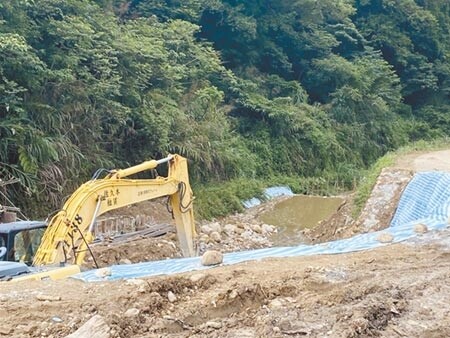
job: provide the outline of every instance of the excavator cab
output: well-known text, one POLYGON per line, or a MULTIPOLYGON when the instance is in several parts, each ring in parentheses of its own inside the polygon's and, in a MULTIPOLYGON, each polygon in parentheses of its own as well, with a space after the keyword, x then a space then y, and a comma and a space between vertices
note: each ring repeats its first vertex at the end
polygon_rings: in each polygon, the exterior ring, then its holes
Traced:
POLYGON ((14 276, 26 274, 30 272, 29 266, 32 262, 35 253, 40 244, 41 238, 47 227, 47 223, 39 221, 16 221, 18 222, 4 223, 0 223, 0 280, 6 279, 7 280, 14 276))
POLYGON ((16 222, 0 224, 0 261, 22 262, 31 265, 34 256, 40 244, 43 235, 47 227, 47 223, 38 221, 18 221, 16 222))

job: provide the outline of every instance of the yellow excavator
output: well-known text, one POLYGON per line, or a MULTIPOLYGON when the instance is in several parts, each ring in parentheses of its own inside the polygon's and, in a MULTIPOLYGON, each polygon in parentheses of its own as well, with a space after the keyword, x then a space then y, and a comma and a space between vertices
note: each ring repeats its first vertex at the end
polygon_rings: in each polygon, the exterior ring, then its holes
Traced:
MULTIPOLYGON (((169 204, 175 220, 178 238, 183 255, 186 257, 195 256, 194 242, 195 228, 193 210, 193 195, 189 182, 187 160, 179 155, 171 155, 159 160, 151 160, 126 169, 108 171, 106 178, 99 179, 100 171, 96 173, 92 179, 79 187, 66 202, 63 207, 51 220, 46 227, 45 232, 32 260, 32 266, 22 269, 18 266, 12 266, 7 264, 21 264, 16 262, 6 262, 14 259, 14 238, 23 231, 23 238, 28 242, 27 248, 32 247, 29 232, 47 225, 42 222, 18 222, 0 225, 0 261, 0 277, 16 280, 33 279, 59 279, 80 272, 80 268, 95 236, 93 232, 96 218, 106 212, 129 205, 164 196, 169 196, 169 204), (167 177, 158 176, 153 179, 132 179, 128 177, 143 171, 155 169, 162 163, 168 163, 168 173, 167 177)), ((26 254, 31 261, 29 256, 34 254, 31 249, 26 254)))

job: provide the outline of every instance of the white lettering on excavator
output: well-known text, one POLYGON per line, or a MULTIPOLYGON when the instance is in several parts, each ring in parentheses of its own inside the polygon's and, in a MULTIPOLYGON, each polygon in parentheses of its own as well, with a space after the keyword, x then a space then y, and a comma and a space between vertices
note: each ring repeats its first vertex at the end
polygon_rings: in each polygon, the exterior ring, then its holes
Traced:
POLYGON ((157 190, 153 189, 145 189, 147 190, 138 191, 138 196, 147 195, 155 192, 157 190))

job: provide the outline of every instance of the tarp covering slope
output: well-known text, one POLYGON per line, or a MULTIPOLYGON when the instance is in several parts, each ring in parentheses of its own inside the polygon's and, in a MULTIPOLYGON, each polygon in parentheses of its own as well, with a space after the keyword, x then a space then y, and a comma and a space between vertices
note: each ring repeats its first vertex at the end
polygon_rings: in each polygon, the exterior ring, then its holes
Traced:
MULTIPOLYGON (((416 174, 403 193, 396 212, 390 226, 385 230, 357 235, 351 238, 313 245, 301 245, 290 247, 276 247, 225 254, 223 264, 234 264, 246 261, 255 260, 272 257, 287 257, 326 254, 335 254, 352 252, 376 248, 387 244, 377 240, 382 233, 390 233, 393 237, 392 243, 397 243, 419 235, 414 230, 414 226, 419 223, 427 225, 429 231, 444 229, 449 225, 450 209, 450 173, 436 172, 425 172, 416 174)), ((210 268, 201 265, 199 256, 192 258, 184 258, 124 265, 117 265, 111 266, 111 275, 102 277, 93 270, 76 275, 75 278, 87 281, 99 281, 135 278, 177 273, 210 268)))
POLYGON ((400 200, 395 214, 391 223, 391 227, 395 227, 412 222, 419 223, 423 223, 429 225, 429 222, 439 222, 443 220, 448 221, 450 214, 450 173, 436 172, 425 172, 416 174, 406 188, 400 200))

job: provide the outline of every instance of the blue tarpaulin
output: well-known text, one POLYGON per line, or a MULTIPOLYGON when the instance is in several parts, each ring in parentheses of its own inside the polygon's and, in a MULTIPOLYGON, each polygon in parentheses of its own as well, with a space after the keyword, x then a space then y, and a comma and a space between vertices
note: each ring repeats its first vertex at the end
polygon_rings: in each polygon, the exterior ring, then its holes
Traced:
MULTIPOLYGON (((271 187, 264 190, 264 195, 266 199, 271 199, 276 197, 285 196, 292 196, 294 195, 292 191, 289 187, 283 186, 278 186, 276 187, 271 187)), ((254 198, 244 201, 243 204, 245 208, 249 208, 260 205, 262 202, 261 200, 255 197, 254 198)))
MULTIPOLYGON (((351 238, 313 245, 301 245, 290 247, 276 247, 225 254, 223 262, 226 265, 272 257, 287 257, 326 254, 335 254, 352 252, 370 249, 386 245, 377 240, 382 233, 389 233, 393 238, 392 243, 397 243, 419 235, 414 230, 414 226, 419 223, 427 226, 429 231, 447 228, 450 215, 450 173, 436 172, 425 172, 416 174, 408 185, 401 197, 397 210, 390 226, 385 230, 357 235, 351 238)), ((177 273, 211 268, 200 265, 200 257, 183 258, 124 265, 117 265, 111 266, 111 276, 98 277, 95 269, 79 274, 73 277, 86 281, 99 281, 135 278, 177 273)))

